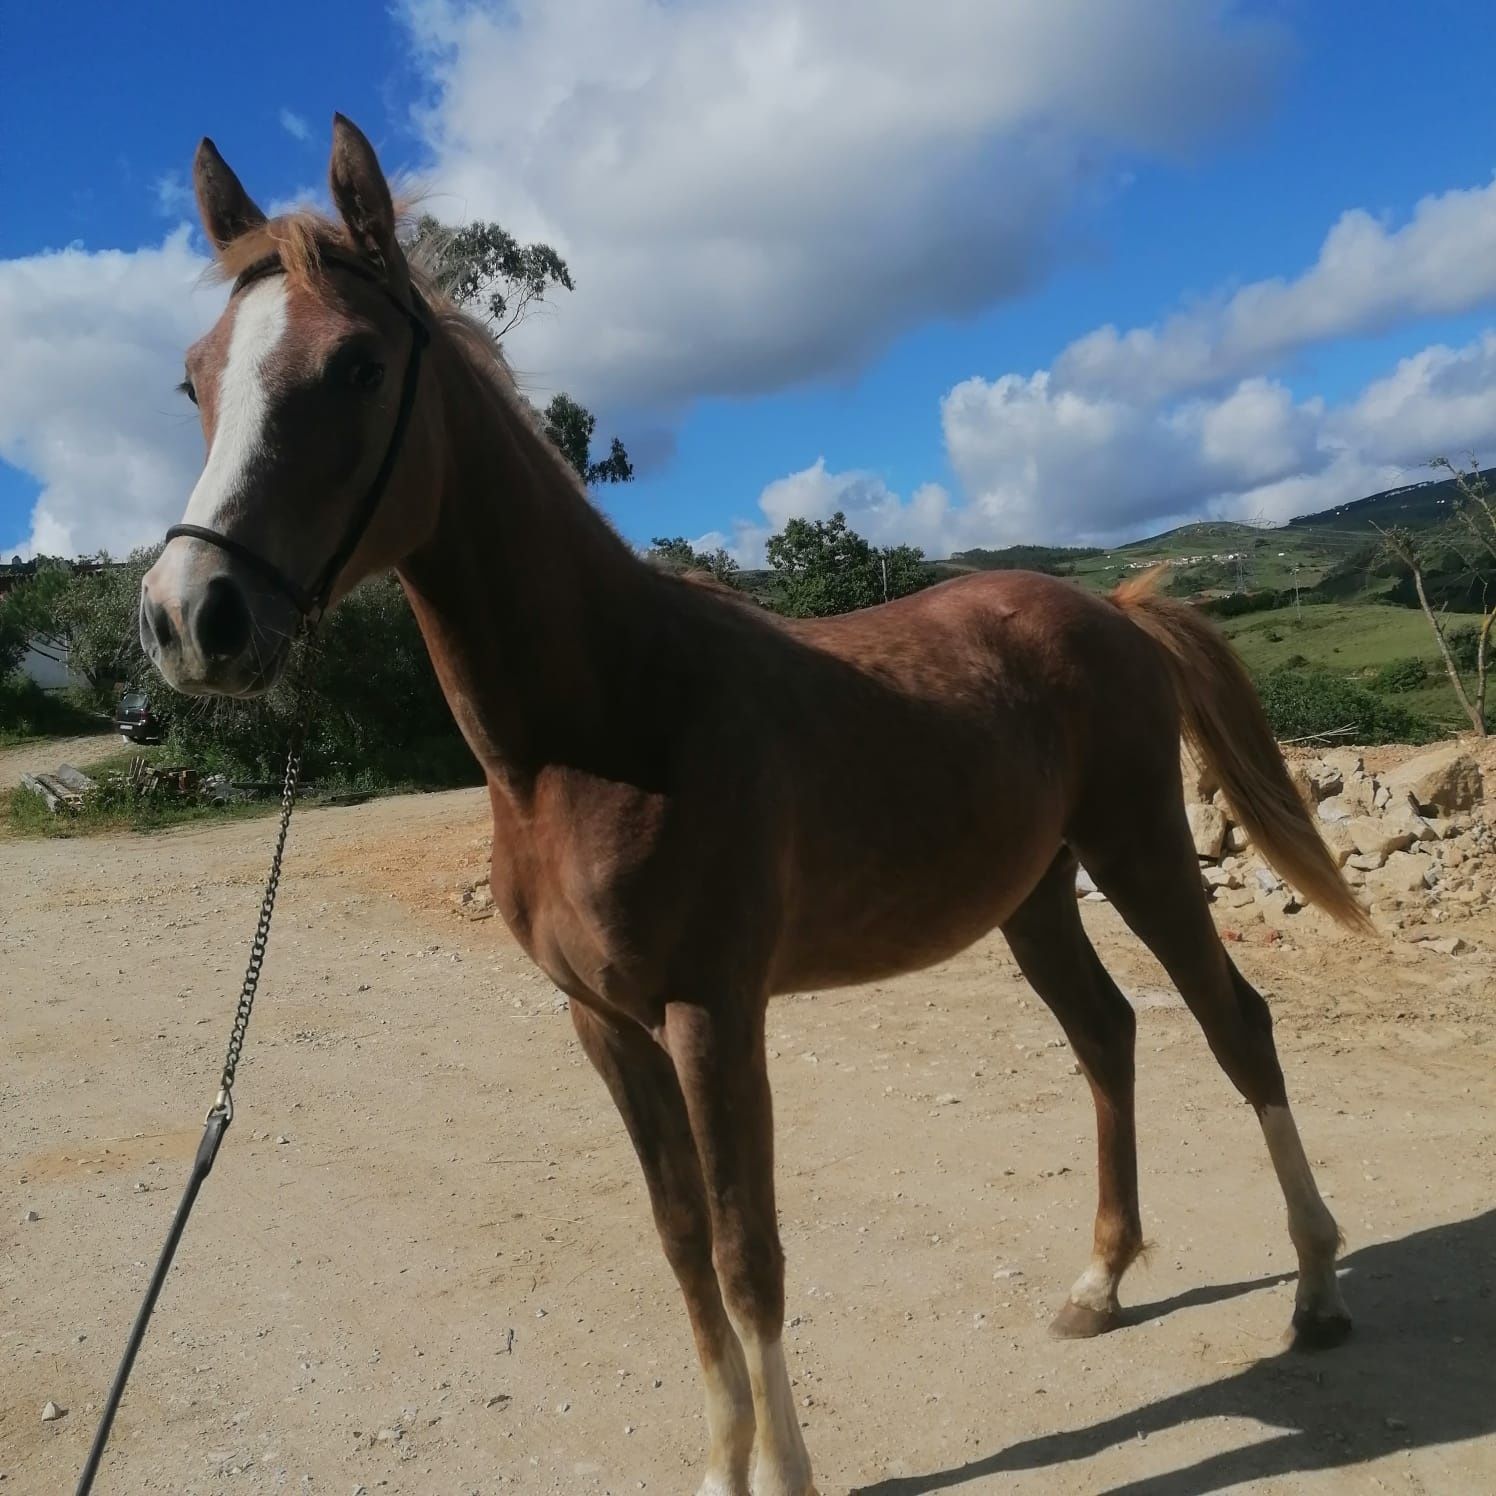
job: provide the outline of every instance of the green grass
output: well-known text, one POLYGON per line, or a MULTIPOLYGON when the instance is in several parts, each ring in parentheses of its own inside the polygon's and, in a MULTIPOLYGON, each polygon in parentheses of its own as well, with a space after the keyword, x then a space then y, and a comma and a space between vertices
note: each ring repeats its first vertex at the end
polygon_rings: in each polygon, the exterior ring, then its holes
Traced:
POLYGON ((130 796, 107 796, 87 802, 80 811, 51 813, 39 796, 21 787, 0 793, 0 817, 12 835, 66 838, 125 831, 147 833, 196 822, 235 820, 267 815, 278 810, 278 799, 268 799, 219 805, 130 796))
MULTIPOLYGON (((51 813, 37 794, 18 788, 0 792, 0 825, 14 835, 67 838, 120 832, 150 833, 185 824, 245 819, 278 813, 280 802, 279 793, 223 804, 185 802, 175 799, 145 797, 120 789, 93 795, 79 811, 51 813)), ((388 781, 366 774, 324 779, 301 796, 301 804, 309 806, 353 803, 362 799, 431 791, 433 785, 412 780, 388 781)), ((99 781, 112 772, 123 773, 137 756, 154 765, 180 764, 181 758, 167 744, 124 748, 79 766, 99 781)))

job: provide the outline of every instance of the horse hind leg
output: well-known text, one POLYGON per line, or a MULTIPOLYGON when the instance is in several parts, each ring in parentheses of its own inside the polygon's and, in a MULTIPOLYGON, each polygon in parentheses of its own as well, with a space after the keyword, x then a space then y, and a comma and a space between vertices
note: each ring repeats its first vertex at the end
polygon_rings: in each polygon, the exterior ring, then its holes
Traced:
POLYGON ((1134 932, 1161 962, 1202 1028, 1213 1054, 1234 1085, 1256 1111, 1287 1208, 1288 1228, 1300 1269, 1291 1333, 1295 1345, 1310 1349, 1340 1343, 1352 1327, 1335 1274, 1335 1259, 1342 1241, 1336 1222, 1320 1194, 1294 1122, 1273 1037, 1269 1006, 1230 961, 1211 918, 1178 788, 1151 805, 1145 795, 1136 801, 1140 814, 1123 832, 1114 827, 1076 845, 1088 871, 1134 932))
POLYGON ((1090 1085, 1096 1112, 1098 1153, 1098 1198, 1091 1259, 1053 1323, 1052 1331, 1063 1338, 1089 1338, 1123 1323, 1118 1294, 1120 1281, 1143 1247, 1138 1203, 1134 1103, 1134 1057, 1135 1019, 1133 1011, 1100 962, 1082 926, 1075 893, 1075 858, 1064 850, 1022 906, 1002 928, 1023 975, 1059 1021, 1090 1085))

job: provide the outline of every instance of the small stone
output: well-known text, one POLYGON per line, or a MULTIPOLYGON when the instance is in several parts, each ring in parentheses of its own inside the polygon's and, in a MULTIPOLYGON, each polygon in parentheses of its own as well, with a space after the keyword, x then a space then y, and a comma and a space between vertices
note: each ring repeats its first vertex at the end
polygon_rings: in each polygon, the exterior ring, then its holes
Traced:
POLYGON ((1386 781, 1391 790, 1407 792, 1421 809, 1430 809, 1446 814, 1468 811, 1479 805, 1483 791, 1483 778, 1480 766, 1460 743, 1449 743, 1417 755, 1386 775, 1386 781))
POLYGON ((275 1140, 278 1145, 287 1145, 290 1141, 287 1135, 282 1134, 278 1134, 275 1140))
POLYGON ((1347 828, 1358 852, 1363 855, 1388 857, 1392 854, 1409 848, 1415 840, 1415 830, 1410 826, 1397 824, 1389 818, 1361 816, 1348 821, 1347 828))
POLYGON ((945 1093, 935 1097, 935 1104, 938 1106, 947 1106, 960 1104, 961 1097, 954 1093, 945 1093))
POLYGON ((1206 804, 1190 804, 1185 807, 1197 857, 1214 862, 1220 857, 1226 836, 1227 824, 1224 814, 1214 806, 1206 804))
POLYGON ((1309 772, 1309 778, 1316 802, 1340 794, 1346 781, 1343 771, 1327 764, 1321 764, 1309 772))
POLYGON ((40 1220, 40 1215, 33 1209, 27 1209, 22 1217, 22 1223, 34 1223, 40 1220))
POLYGON ((375 1436, 375 1442, 382 1443, 395 1443, 401 1441, 404 1435, 403 1429, 397 1425, 381 1428, 375 1436))
POLYGON ((49 1400, 45 1403, 40 1419, 44 1422, 58 1421, 63 1418, 67 1412, 66 1408, 61 1408, 55 1401, 49 1400))
POLYGON ((1349 857, 1358 850, 1348 830, 1346 820, 1322 824, 1321 833, 1326 846, 1337 866, 1343 866, 1349 857))
POLYGON ((1364 772, 1364 758, 1358 753, 1349 749, 1332 749, 1321 753, 1321 761, 1330 772, 1338 773, 1347 781, 1361 777, 1364 772))
POLYGON ((1423 948, 1435 951, 1442 955, 1451 956, 1462 954, 1469 949, 1467 943, 1457 936, 1447 936, 1438 938, 1427 939, 1422 942, 1423 948))
POLYGON ((556 1405, 556 1414, 563 1415, 569 1412, 571 1407, 570 1402, 565 1400, 556 1405))
POLYGON ((1319 820, 1329 823, 1341 822, 1350 819, 1354 809, 1347 804, 1343 796, 1337 795, 1325 799, 1318 805, 1316 813, 1319 820))

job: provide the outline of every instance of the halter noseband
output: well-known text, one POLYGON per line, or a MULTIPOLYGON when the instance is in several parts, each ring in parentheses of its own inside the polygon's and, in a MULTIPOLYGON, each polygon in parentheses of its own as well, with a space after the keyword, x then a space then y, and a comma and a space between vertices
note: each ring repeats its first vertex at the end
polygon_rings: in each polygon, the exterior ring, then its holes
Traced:
MULTIPOLYGON (((178 524, 166 530, 166 542, 180 537, 201 540, 213 545, 250 567, 289 598, 303 617, 314 623, 320 619, 337 579, 367 531, 396 464, 415 403, 423 350, 429 342, 430 331, 420 312, 426 310, 418 293, 411 287, 412 306, 408 306, 366 266, 354 260, 323 254, 322 264, 349 272, 371 282, 396 306, 412 327, 412 345, 406 366, 394 422, 382 460, 341 541, 310 588, 303 588, 267 559, 237 540, 200 525, 178 524)), ((270 256, 247 267, 235 280, 230 299, 251 283, 286 271, 279 256, 270 256)))

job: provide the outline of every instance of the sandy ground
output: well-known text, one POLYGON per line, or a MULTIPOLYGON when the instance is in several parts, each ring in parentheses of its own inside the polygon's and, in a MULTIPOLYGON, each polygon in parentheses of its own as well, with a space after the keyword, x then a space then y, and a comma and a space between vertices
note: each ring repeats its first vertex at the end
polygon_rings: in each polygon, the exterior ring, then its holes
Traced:
MULTIPOLYGON (((1272 999, 1303 1134, 1349 1243, 1343 1266, 1358 1336, 1322 1357, 1283 1353, 1292 1263, 1279 1198, 1253 1119, 1215 1067, 1190 1018, 1107 907, 1085 910, 1108 965, 1137 1003, 1145 1225, 1156 1245, 1125 1286, 1134 1324, 1093 1343, 1054 1343, 1044 1327, 1087 1254, 1094 1184, 1091 1103, 1047 1012, 1031 997, 998 939, 908 980, 778 1002, 770 1017, 795 1390, 823 1492, 1472 1492, 1496 1489, 1496 991, 1496 915, 1456 927, 1475 948, 1463 957, 1322 935, 1296 923, 1282 945, 1241 944, 1239 961, 1272 999)), ((560 1003, 494 921, 467 924, 450 911, 455 872, 482 859, 483 797, 467 792, 303 812, 298 821, 234 1124, 138 1363, 99 1492, 691 1493, 704 1430, 686 1321, 649 1225, 641 1179, 604 1091, 581 1057, 560 1003)), ((0 1492, 70 1491, 138 1297, 178 1196, 214 1085, 273 824, 266 819, 145 836, 0 845, 0 1492)))

